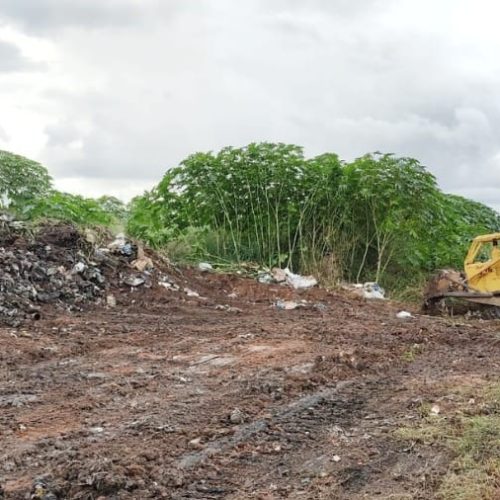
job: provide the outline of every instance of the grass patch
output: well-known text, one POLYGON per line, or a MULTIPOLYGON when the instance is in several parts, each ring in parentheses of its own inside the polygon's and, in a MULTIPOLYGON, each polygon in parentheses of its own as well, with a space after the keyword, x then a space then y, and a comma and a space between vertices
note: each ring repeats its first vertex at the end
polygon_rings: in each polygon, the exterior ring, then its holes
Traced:
POLYGON ((419 425, 400 428, 395 433, 398 439, 427 446, 441 446, 451 452, 454 458, 442 480, 436 495, 441 500, 492 500, 500 498, 500 384, 496 383, 474 390, 476 398, 475 411, 471 411, 466 406, 469 390, 456 392, 461 393, 465 398, 452 415, 448 412, 446 416, 430 415, 424 411, 420 412, 422 418, 419 425))
POLYGON ((409 363, 415 361, 416 357, 422 353, 424 349, 424 346, 420 344, 413 344, 413 345, 409 347, 406 351, 403 352, 402 357, 403 360, 409 363))

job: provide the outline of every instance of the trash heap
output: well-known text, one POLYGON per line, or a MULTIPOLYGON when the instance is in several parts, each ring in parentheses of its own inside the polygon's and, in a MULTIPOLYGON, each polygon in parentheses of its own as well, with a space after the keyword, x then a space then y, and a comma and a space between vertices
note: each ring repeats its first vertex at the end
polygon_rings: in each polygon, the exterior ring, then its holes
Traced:
POLYGON ((109 303, 110 298, 109 291, 124 284, 132 287, 148 284, 148 269, 153 267, 152 261, 135 245, 121 236, 108 245, 99 246, 96 241, 96 235, 91 233, 84 234, 72 225, 60 223, 43 226, 32 235, 22 225, 3 216, 0 222, 0 325, 18 326, 26 319, 39 319, 48 304, 67 311, 81 310, 86 303, 109 303))

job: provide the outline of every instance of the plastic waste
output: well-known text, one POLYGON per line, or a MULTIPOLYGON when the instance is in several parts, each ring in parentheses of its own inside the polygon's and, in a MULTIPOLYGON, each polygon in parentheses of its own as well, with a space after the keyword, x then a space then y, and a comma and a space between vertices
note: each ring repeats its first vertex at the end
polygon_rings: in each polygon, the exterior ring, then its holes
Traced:
POLYGON ((78 274, 82 273, 87 269, 87 265, 83 262, 77 262, 79 263, 75 264, 72 270, 73 274, 78 274))
POLYGON ((127 240, 124 234, 120 232, 116 237, 114 241, 108 245, 108 249, 119 252, 123 255, 128 256, 132 256, 134 252, 133 245, 129 242, 127 240))
POLYGON ((198 270, 202 272, 207 272, 213 270, 213 266, 209 263, 205 262, 200 262, 198 265, 198 270))
POLYGON ((266 273, 260 273, 257 278, 258 282, 262 284, 272 284, 274 281, 273 277, 270 273, 264 272, 266 273))
POLYGON ((397 318, 402 319, 408 319, 413 317, 413 316, 410 312, 406 311, 401 311, 396 314, 396 316, 397 318))
POLYGON ((367 299, 377 299, 381 300, 385 299, 385 289, 381 288, 379 284, 375 282, 367 282, 363 284, 363 296, 367 299))
POLYGON ((276 300, 275 306, 279 309, 284 310, 293 310, 301 306, 301 304, 297 302, 293 301, 276 300))
POLYGON ((144 255, 131 262, 132 267, 141 272, 155 268, 152 259, 144 255))
POLYGON ((132 287, 137 287, 142 285, 145 283, 145 279, 141 277, 129 276, 125 278, 124 283, 132 287))
POLYGON ((108 307, 112 308, 116 307, 117 303, 116 299, 114 295, 109 294, 106 298, 106 302, 108 306, 108 307))
POLYGON ((287 276, 286 271, 280 268, 273 268, 271 271, 271 275, 273 279, 276 283, 282 283, 286 282, 287 276))
POLYGON ((312 276, 303 276, 296 274, 292 273, 287 267, 284 271, 286 278, 286 282, 291 286, 296 289, 305 289, 313 287, 318 284, 317 280, 312 276))

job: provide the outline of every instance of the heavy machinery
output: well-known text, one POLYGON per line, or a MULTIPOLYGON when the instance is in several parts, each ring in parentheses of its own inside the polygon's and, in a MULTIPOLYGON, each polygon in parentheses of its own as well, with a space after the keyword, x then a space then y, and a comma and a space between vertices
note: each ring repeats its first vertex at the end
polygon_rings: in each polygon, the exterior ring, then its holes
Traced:
POLYGON ((441 308, 451 301, 464 301, 491 306, 495 308, 500 308, 500 232, 476 237, 472 242, 465 259, 463 273, 455 270, 442 270, 430 281, 424 293, 424 308, 428 310, 435 310, 441 308))

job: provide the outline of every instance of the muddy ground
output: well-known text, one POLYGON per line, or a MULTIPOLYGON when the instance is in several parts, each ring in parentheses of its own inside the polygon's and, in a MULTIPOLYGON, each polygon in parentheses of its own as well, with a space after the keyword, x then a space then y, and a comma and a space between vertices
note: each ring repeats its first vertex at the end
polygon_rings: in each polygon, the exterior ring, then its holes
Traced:
POLYGON ((416 316, 406 321, 395 318, 400 306, 387 302, 371 302, 317 289, 300 294, 276 285, 261 285, 250 279, 186 271, 183 278, 201 298, 159 287, 142 291, 123 290, 117 297, 117 307, 90 307, 79 313, 48 311, 40 321, 31 321, 18 328, 0 327, 0 481, 7 499, 29 498, 35 479, 43 476, 46 489, 58 498, 79 499, 294 499, 431 499, 453 457, 443 448, 402 442, 394 431, 419 420, 424 405, 437 405, 444 416, 453 403, 450 387, 498 380, 500 357, 500 322, 416 316), (278 299, 307 299, 307 307, 281 311, 271 305, 278 299))

